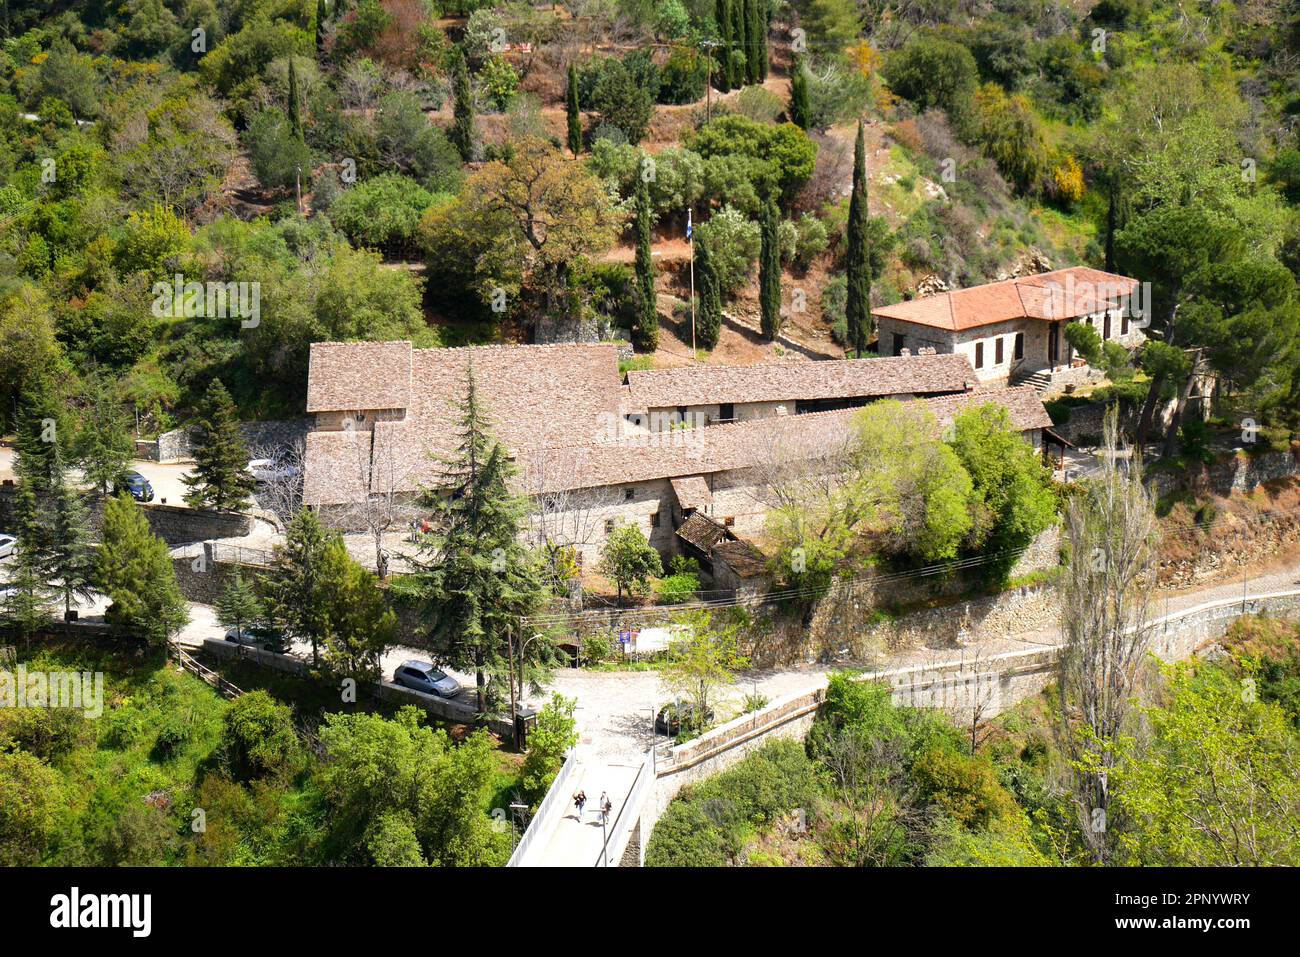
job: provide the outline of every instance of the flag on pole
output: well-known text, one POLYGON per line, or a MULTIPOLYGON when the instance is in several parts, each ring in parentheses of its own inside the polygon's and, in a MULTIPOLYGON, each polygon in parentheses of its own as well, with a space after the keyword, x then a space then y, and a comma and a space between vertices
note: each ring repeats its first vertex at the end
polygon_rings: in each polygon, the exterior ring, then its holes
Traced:
POLYGON ((692 238, 693 233, 692 214, 692 210, 688 207, 688 217, 686 229, 686 237, 689 242, 692 238))

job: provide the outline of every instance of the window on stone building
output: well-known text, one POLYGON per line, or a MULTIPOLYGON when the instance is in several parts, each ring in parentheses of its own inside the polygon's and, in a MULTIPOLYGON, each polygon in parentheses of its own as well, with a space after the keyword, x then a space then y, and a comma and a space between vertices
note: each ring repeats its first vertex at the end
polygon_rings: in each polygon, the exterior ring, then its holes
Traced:
POLYGON ((659 528, 661 523, 660 513, 657 511, 651 514, 651 528, 659 528))
POLYGON ((995 340, 995 365, 1001 365, 1004 361, 1004 341, 1003 337, 997 337, 995 340))
POLYGON ((984 365, 984 346, 983 342, 977 342, 975 345, 975 356, 974 367, 977 369, 981 369, 984 365))
POLYGON ((624 490, 624 500, 629 501, 633 500, 634 496, 634 489, 629 488, 624 490))
POLYGON ((1016 361, 1024 358, 1024 333, 1016 333, 1014 338, 1013 357, 1016 361))

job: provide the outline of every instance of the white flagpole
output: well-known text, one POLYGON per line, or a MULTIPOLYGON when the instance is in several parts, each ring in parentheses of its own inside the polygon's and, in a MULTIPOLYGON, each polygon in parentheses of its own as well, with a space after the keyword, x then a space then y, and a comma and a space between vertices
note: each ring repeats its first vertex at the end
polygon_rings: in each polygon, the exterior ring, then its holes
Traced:
POLYGON ((690 285, 691 307, 692 353, 693 360, 697 358, 696 339, 695 296, 694 273, 694 254, 693 237, 692 210, 688 207, 687 237, 690 248, 690 285))

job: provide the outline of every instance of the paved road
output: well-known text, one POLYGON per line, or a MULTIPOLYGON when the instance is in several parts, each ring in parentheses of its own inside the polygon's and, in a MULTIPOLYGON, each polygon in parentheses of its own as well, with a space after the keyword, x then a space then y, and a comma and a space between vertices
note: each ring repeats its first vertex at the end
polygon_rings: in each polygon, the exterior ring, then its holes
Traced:
MULTIPOLYGON (((135 460, 130 463, 129 468, 142 474, 149 480, 155 491, 154 503, 174 505, 184 505, 183 496, 187 490, 181 480, 188 473, 191 463, 160 463, 142 460, 135 460)), ((0 447, 0 480, 14 478, 12 466, 15 453, 13 449, 0 447)), ((71 473, 74 479, 81 477, 79 471, 74 469, 71 473)))

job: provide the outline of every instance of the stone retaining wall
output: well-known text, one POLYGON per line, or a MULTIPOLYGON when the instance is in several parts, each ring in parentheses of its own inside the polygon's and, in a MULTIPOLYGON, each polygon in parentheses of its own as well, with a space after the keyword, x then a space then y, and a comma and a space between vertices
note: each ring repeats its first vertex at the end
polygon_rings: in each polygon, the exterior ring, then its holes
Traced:
MULTIPOLYGON (((950 705, 959 696, 982 705, 982 719, 989 718, 1038 693, 1054 679, 1059 647, 1051 646, 981 658, 970 654, 947 662, 864 674, 860 679, 889 682, 896 704, 927 707, 950 705), (971 688, 986 690, 988 698, 971 698, 971 688)), ((655 785, 641 808, 637 851, 640 856, 657 820, 683 786, 712 776, 741 761, 748 753, 772 738, 802 738, 807 734, 825 697, 824 685, 809 692, 784 698, 755 713, 744 715, 672 750, 670 759, 658 763, 655 785)), ((1300 590, 1208 603, 1155 620, 1154 652, 1166 660, 1183 660, 1221 638, 1233 621, 1245 614, 1269 614, 1300 618, 1300 590)))
MULTIPOLYGON (((275 448, 290 448, 302 443, 312 423, 312 419, 298 419, 240 423, 240 430, 246 445, 253 455, 275 448)), ((150 457, 159 462, 172 462, 185 461, 192 458, 192 428, 183 428, 160 434, 152 448, 137 446, 138 452, 152 453, 150 457)))

